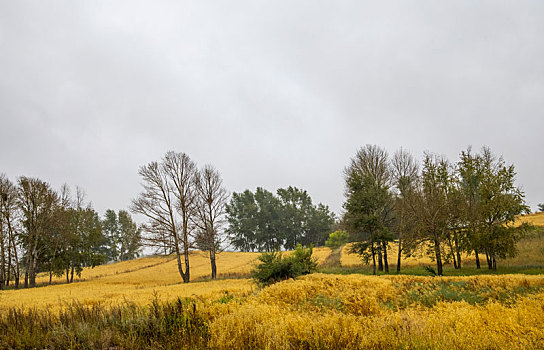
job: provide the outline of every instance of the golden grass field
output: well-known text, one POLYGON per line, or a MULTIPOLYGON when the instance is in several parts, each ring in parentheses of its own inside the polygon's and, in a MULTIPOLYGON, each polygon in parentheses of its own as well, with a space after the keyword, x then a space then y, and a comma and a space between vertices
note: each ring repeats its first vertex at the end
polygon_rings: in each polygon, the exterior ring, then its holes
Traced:
MULTIPOLYGON (((77 301, 87 305, 117 303, 129 300, 139 304, 145 304, 152 300, 156 292, 163 301, 182 297, 210 298, 227 292, 235 295, 248 293, 256 288, 248 276, 256 264, 259 253, 224 252, 217 255, 218 275, 220 279, 213 281, 205 281, 209 276, 211 270, 207 253, 196 251, 190 255, 191 279, 193 283, 183 284, 177 269, 176 260, 172 257, 152 257, 98 266, 94 268, 85 268, 80 278, 76 278, 73 284, 65 284, 65 277, 57 277, 53 279, 54 284, 32 289, 8 290, 0 292, 0 310, 12 306, 23 307, 58 308, 64 303, 77 301)), ((317 258, 318 263, 322 263, 330 253, 330 248, 315 248, 313 256, 317 258)), ((49 276, 41 273, 36 282, 44 284, 49 281, 49 276)))
MULTIPOLYGON (((191 284, 182 284, 174 257, 152 257, 88 268, 71 284, 66 284, 64 277, 55 278, 52 286, 46 285, 49 276, 40 274, 38 282, 45 285, 31 289, 0 291, 0 313, 12 307, 57 310, 74 301, 84 306, 128 304, 147 305, 153 300, 167 301, 187 297, 191 298, 206 320, 210 333, 209 346, 213 348, 252 348, 275 349, 310 348, 336 349, 351 348, 379 348, 544 349, 544 275, 482 275, 466 277, 437 277, 394 275, 383 276, 314 274, 283 282, 261 289, 248 277, 257 262, 258 253, 222 252, 217 256, 218 280, 209 281, 209 257, 203 252, 194 251, 191 255, 191 284)), ((499 266, 544 265, 544 233, 540 231, 519 242, 520 255, 513 259, 500 260, 499 266)), ((345 246, 340 257, 342 266, 361 265, 359 257, 347 253, 345 246)), ((403 266, 432 265, 432 261, 424 256, 403 259, 403 266)), ((332 254, 329 248, 314 248, 314 255, 321 265, 332 254)), ((543 213, 522 218, 538 226, 544 219, 543 213)), ((394 263, 397 248, 392 244, 389 261, 394 263)))

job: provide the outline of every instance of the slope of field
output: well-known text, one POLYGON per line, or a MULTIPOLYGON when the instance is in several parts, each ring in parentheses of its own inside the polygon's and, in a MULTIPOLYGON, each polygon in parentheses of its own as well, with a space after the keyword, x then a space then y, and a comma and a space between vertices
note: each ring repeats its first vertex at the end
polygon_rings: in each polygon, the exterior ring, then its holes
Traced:
MULTIPOLYGON (((191 253, 190 264, 191 283, 183 284, 178 271, 176 258, 170 257, 154 257, 98 266, 92 269, 87 267, 73 283, 67 284, 64 276, 54 278, 54 284, 31 289, 9 290, 0 292, 0 310, 11 306, 56 308, 65 303, 76 301, 86 305, 118 303, 127 300, 140 304, 148 303, 157 293, 161 300, 168 300, 180 297, 202 297, 207 298, 220 297, 226 294, 235 295, 244 295, 253 291, 256 287, 251 280, 247 278, 257 262, 259 253, 221 252, 216 258, 219 280, 213 281, 208 280, 211 270, 208 256, 205 252, 196 251, 191 253)), ((321 264, 330 253, 330 248, 314 248, 314 256, 321 264)), ((38 284, 49 282, 49 275, 42 274, 37 277, 38 284)))
MULTIPOLYGON (((537 229, 519 242, 517 246, 519 253, 515 258, 499 259, 498 266, 509 267, 544 267, 544 230, 539 227, 544 227, 544 212, 539 213, 526 215, 519 217, 515 224, 518 225, 524 222, 537 226, 537 229)), ((431 266, 435 263, 425 251, 432 248, 421 248, 410 257, 403 256, 401 262, 402 266, 407 268, 416 267, 431 266)), ((341 265, 347 267, 355 267, 364 266, 359 256, 349 252, 350 245, 348 244, 343 247, 341 257, 341 265)), ((389 247, 388 252, 389 263, 391 268, 396 267, 398 250, 398 244, 392 242, 389 247)), ((475 256, 463 254, 462 259, 464 265, 475 265, 475 256)), ((485 256, 480 258, 485 265, 485 256)))

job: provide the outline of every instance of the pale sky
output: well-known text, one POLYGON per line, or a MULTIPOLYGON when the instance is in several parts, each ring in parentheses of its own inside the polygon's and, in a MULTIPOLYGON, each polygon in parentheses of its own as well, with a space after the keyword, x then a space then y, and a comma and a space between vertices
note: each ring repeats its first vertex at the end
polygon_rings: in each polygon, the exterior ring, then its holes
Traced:
POLYGON ((426 149, 457 160, 459 152, 470 145, 477 150, 486 145, 517 167, 517 184, 522 186, 533 209, 544 200, 544 1, 233 1, 42 1, 0 0, 0 170, 14 180, 21 175, 39 177, 58 189, 62 183, 83 187, 97 211, 125 209, 141 190, 137 167, 161 158, 169 149, 186 153, 200 165, 211 163, 220 171, 229 192, 262 187, 272 190, 291 185, 306 189, 316 202, 322 202, 339 214, 344 199, 342 170, 361 145, 378 144, 392 153, 402 145, 420 159, 426 149))

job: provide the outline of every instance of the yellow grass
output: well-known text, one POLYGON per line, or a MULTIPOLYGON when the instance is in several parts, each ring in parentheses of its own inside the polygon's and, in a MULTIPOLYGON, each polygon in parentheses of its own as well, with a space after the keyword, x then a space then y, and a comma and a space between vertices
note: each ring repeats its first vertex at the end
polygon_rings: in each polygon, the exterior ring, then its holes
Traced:
MULTIPOLYGON (((406 267, 411 266, 424 266, 429 265, 434 263, 429 256, 425 251, 425 248, 419 248, 414 254, 414 256, 408 257, 402 256, 401 264, 406 267)), ((349 267, 354 266, 362 266, 363 264, 362 259, 356 254, 348 252, 352 244, 347 244, 342 248, 341 257, 341 265, 349 267)), ((390 265, 397 265, 398 243, 391 242, 387 251, 388 253, 388 261, 390 265)))
POLYGON ((516 224, 520 224, 524 222, 526 222, 532 224, 536 226, 544 226, 544 212, 541 212, 537 213, 521 216, 516 220, 516 224))
MULTIPOLYGON (((55 285, 23 290, 8 290, 0 293, 0 310, 11 306, 56 308, 67 302, 78 301, 86 305, 117 303, 128 300, 141 304, 146 304, 152 299, 155 292, 159 293, 161 299, 166 300, 182 297, 218 297, 225 294, 242 295, 252 291, 255 287, 251 280, 247 278, 256 263, 259 253, 223 252, 216 256, 218 275, 221 279, 217 281, 201 281, 209 278, 211 269, 208 255, 200 250, 190 254, 190 267, 191 281, 196 281, 189 284, 183 284, 177 268, 177 261, 173 256, 144 258, 135 260, 98 266, 94 268, 85 268, 80 277, 74 277, 75 283, 67 284, 65 276, 52 278, 55 285), (233 277, 237 279, 223 279, 233 277)), ((321 264, 330 253, 330 248, 314 248, 314 256, 321 264)), ((40 274, 37 278, 37 283, 46 284, 49 280, 48 274, 40 274)))
POLYGON ((210 326, 212 347, 223 348, 258 348, 277 349, 300 348, 352 348, 356 349, 377 348, 435 348, 492 349, 499 348, 512 349, 541 348, 544 344, 544 294, 541 289, 544 285, 544 277, 518 275, 438 278, 406 276, 368 276, 356 275, 342 276, 315 274, 298 279, 282 282, 247 298, 245 302, 218 313, 210 326), (441 301, 436 296, 442 289, 444 284, 452 293, 477 292, 488 301, 473 306, 466 301, 441 301), (520 289, 538 291, 532 294, 520 295, 509 302, 503 302, 504 295, 520 289), (425 305, 424 300, 436 298, 434 305, 425 305))

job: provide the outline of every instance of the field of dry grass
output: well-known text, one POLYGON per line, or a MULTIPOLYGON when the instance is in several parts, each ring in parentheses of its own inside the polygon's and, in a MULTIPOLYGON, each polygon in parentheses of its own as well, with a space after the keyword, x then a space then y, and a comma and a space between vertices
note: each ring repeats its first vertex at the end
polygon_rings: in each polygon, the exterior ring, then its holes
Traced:
MULTIPOLYGON (((192 284, 183 284, 178 272, 176 260, 172 257, 151 257, 88 268, 84 269, 80 278, 76 278, 73 284, 65 284, 65 277, 54 277, 52 286, 45 285, 35 289, 7 290, 0 293, 0 309, 5 309, 11 306, 58 308, 63 304, 78 301, 85 305, 114 304, 127 300, 144 305, 154 298, 156 292, 162 300, 169 300, 181 297, 191 297, 208 298, 219 297, 227 293, 234 295, 244 295, 253 291, 256 287, 248 277, 257 262, 258 253, 224 252, 217 254, 218 280, 209 282, 210 267, 208 255, 196 250, 190 256, 192 284)), ((314 255, 320 264, 330 255, 330 248, 314 248, 314 255)), ((49 275, 42 274, 37 279, 38 283, 46 284, 49 280, 49 275)))

